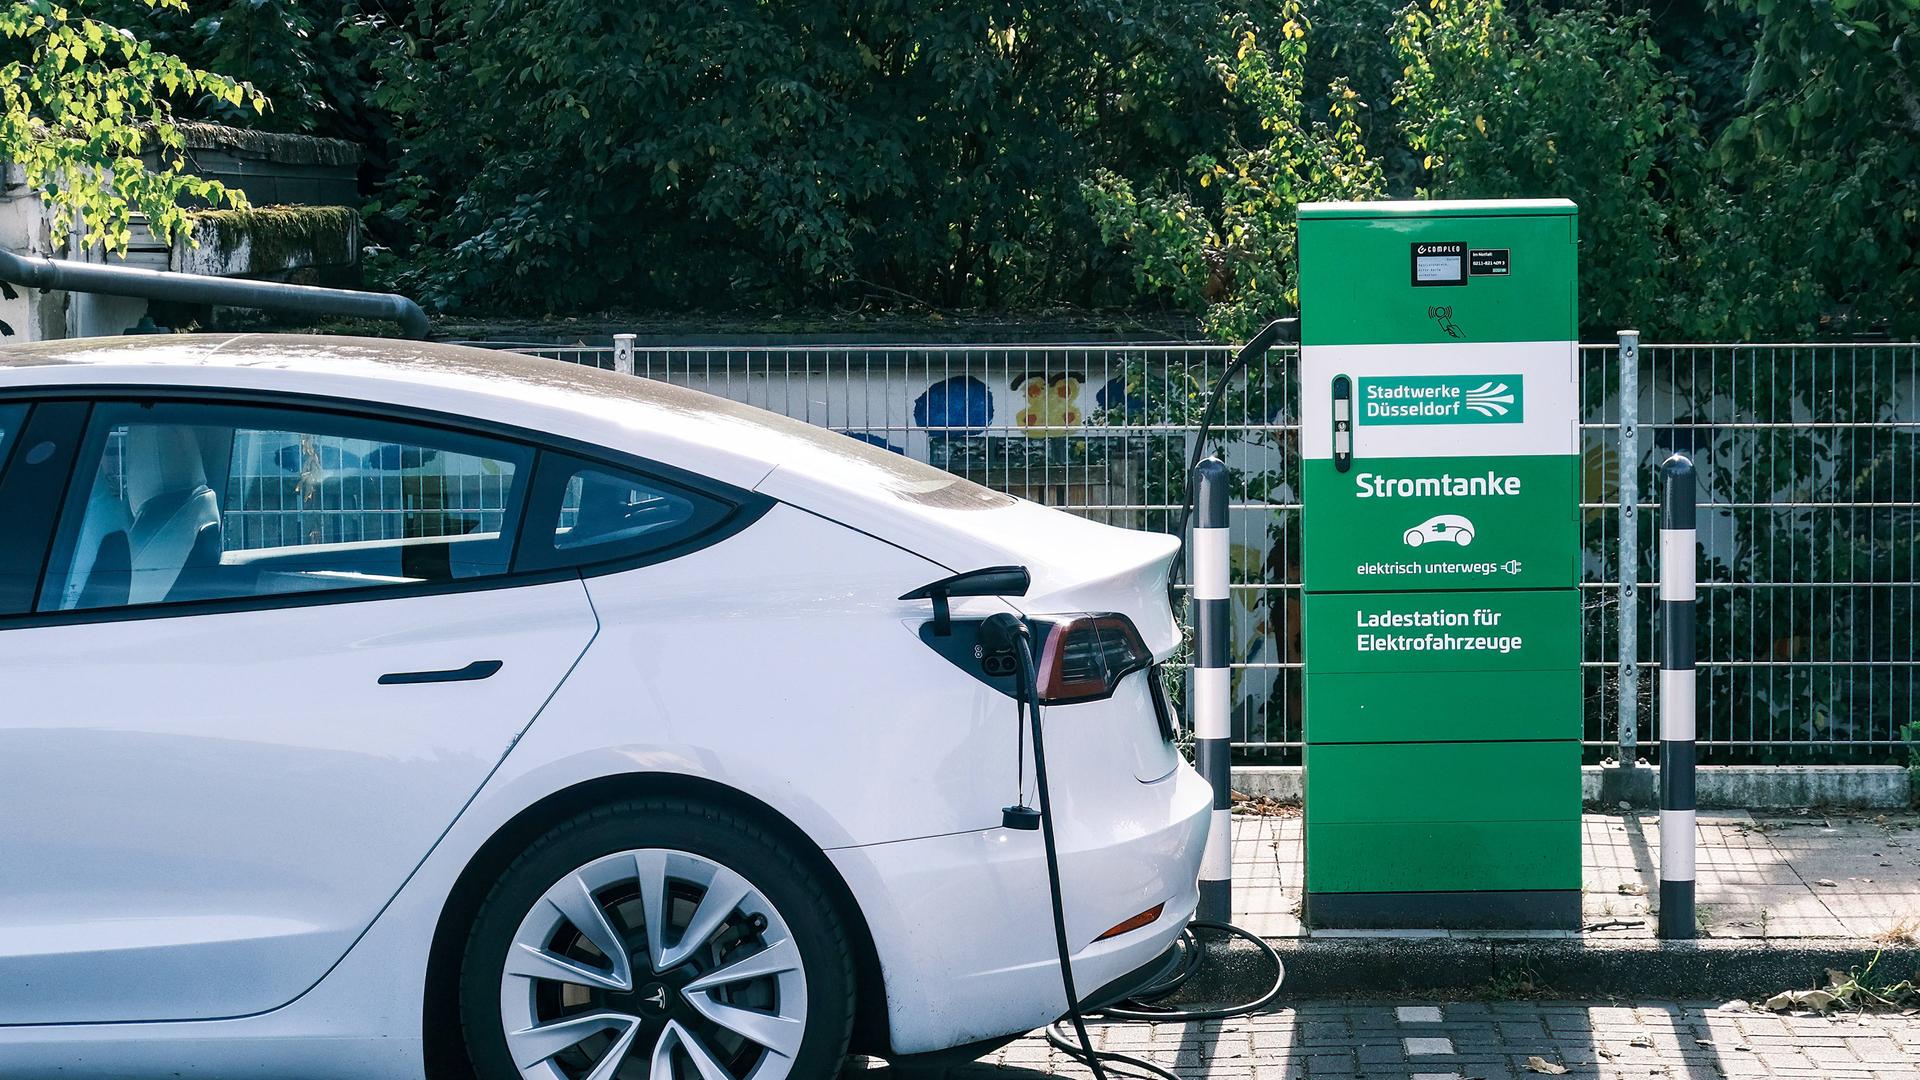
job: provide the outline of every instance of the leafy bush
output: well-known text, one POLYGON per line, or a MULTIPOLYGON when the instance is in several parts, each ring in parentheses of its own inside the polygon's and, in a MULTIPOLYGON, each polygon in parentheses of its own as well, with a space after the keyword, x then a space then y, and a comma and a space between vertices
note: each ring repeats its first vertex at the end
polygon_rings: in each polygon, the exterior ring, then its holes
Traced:
MULTIPOLYGON (((76 223, 85 223, 87 241, 123 252, 130 239, 133 214, 145 214, 154 233, 165 239, 189 224, 183 202, 196 199, 244 206, 243 198, 218 183, 184 173, 181 137, 172 123, 174 96, 204 95, 233 108, 264 109, 264 98, 248 84, 199 68, 140 39, 128 29, 43 0, 30 0, 0 7, 1 81, 7 88, 0 123, 0 160, 22 168, 28 186, 47 193, 53 210, 52 240, 62 244, 76 223), (156 171, 143 165, 142 152, 158 149, 162 164, 156 171)), ((184 0, 137 0, 145 9, 184 10, 184 0)))
POLYGON ((1920 12, 1909 0, 1674 0, 1658 10, 1577 0, 1281 0, 1074 0, 1028 9, 974 1, 756 4, 598 0, 420 0, 397 6, 349 0, 166 0, 90 0, 106 23, 137 26, 156 54, 252 83, 269 98, 181 82, 178 99, 209 118, 362 141, 380 198, 363 209, 371 232, 400 254, 381 270, 440 305, 551 309, 879 305, 910 309, 1179 305, 1217 336, 1234 336, 1291 301, 1291 206, 1305 197, 1573 197, 1582 207, 1584 330, 1592 338, 1632 324, 1654 339, 1724 340, 1920 330, 1920 80, 1913 49, 1920 12))
POLYGON ((1203 52, 1216 7, 1206 0, 1073 0, 1028 11, 976 4, 732 4, 704 1, 672 6, 611 0, 449 0, 422 34, 413 111, 403 119, 405 191, 388 208, 427 221, 435 297, 440 303, 507 302, 561 308, 601 305, 722 305, 779 299, 820 305, 879 295, 892 303, 990 307, 1127 301, 1129 290, 1108 286, 1095 230, 1077 195, 1078 180, 1101 165, 1131 174, 1216 141, 1222 111, 1203 52))
MULTIPOLYGON (((1732 121, 1715 148, 1715 167, 1742 180, 1745 214, 1737 242, 1794 270, 1786 285, 1739 297, 1745 307, 1764 313, 1773 304, 1792 312, 1788 325, 1854 331, 1884 326, 1896 336, 1920 335, 1920 117, 1920 6, 1908 0, 1824 0, 1796 3, 1743 0, 1741 6, 1759 15, 1756 59, 1747 83, 1747 110, 1732 121)), ((1737 265, 1719 285, 1737 289, 1737 265)))
POLYGON ((1145 292, 1167 294, 1182 308, 1205 310, 1204 328, 1224 340, 1245 339, 1270 319, 1297 308, 1296 206, 1303 201, 1380 198, 1385 190, 1381 167, 1368 155, 1359 125, 1360 97, 1341 80, 1331 85, 1327 122, 1309 118, 1304 94, 1310 26, 1299 0, 1287 0, 1278 7, 1272 46, 1264 45, 1249 19, 1228 18, 1223 53, 1211 59, 1215 72, 1246 120, 1222 153, 1194 155, 1181 179, 1140 186, 1112 171, 1102 171, 1083 188, 1106 243, 1129 252, 1134 258, 1134 280, 1145 292))
POLYGON ((1429 179, 1419 195, 1441 198, 1569 197, 1579 204, 1583 263, 1580 314, 1586 332, 1602 336, 1622 327, 1637 327, 1654 340, 1688 333, 1686 313, 1671 302, 1688 291, 1683 276, 1700 239, 1692 212, 1700 202, 1705 153, 1682 81, 1667 70, 1643 15, 1616 17, 1588 8, 1548 15, 1525 27, 1497 0, 1432 1, 1407 7, 1393 36, 1406 69, 1396 91, 1401 129, 1429 179))
POLYGON ((156 47, 250 84, 268 100, 265 112, 255 110, 250 102, 236 103, 205 94, 194 103, 199 117, 242 126, 341 137, 377 144, 389 134, 385 115, 369 106, 372 80, 369 45, 353 31, 360 22, 380 16, 363 14, 356 0, 195 0, 190 11, 185 3, 168 4, 149 12, 146 0, 99 0, 105 18, 143 22, 142 35, 156 47))

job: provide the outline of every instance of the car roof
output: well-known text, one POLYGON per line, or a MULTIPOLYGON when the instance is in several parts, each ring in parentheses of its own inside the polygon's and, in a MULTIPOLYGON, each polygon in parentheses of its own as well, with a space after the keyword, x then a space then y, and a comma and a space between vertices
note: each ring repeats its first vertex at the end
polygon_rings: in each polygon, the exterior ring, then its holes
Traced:
MULTIPOLYGON (((1008 496, 911 458, 784 415, 657 380, 517 353, 409 340, 263 334, 147 335, 0 346, 0 393, 27 388, 88 393, 213 388, 383 405, 522 428, 619 450, 767 495, 914 552, 947 571, 1018 562, 1036 575, 1031 603, 1078 604, 1082 587, 1109 603, 1111 579, 1138 583, 1140 566, 1163 566, 1178 548, 1171 537, 1129 533, 1008 496)), ((1164 596, 1164 579, 1146 592, 1164 596)))
MULTIPOLYGON (((168 335, 63 340, 0 347, 0 389, 28 387, 89 389, 214 388, 370 402, 545 432, 638 455, 752 489, 780 463, 821 453, 822 430, 751 406, 659 381, 521 353, 410 340, 282 334, 168 335)), ((828 451, 837 458, 860 443, 833 434, 828 451)))

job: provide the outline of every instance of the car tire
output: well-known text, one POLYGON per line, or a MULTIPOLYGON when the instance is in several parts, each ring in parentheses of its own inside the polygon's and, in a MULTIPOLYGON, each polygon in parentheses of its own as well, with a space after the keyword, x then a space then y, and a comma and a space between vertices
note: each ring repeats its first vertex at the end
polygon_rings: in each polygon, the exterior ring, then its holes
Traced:
POLYGON ((702 1075, 700 1055, 724 1074, 774 1080, 835 1076, 847 1052, 855 1009, 854 954, 827 889, 793 846, 750 817, 694 801, 661 798, 625 801, 596 808, 563 822, 532 842, 501 874, 475 914, 459 970, 458 996, 463 1036, 477 1080, 557 1080, 594 1075, 610 1054, 625 1058, 627 1071, 644 1074, 653 1054, 678 1057, 686 1075, 702 1075))
POLYGON ((1418 548, 1425 542, 1425 538, 1424 534, 1417 530, 1412 530, 1404 535, 1403 540, 1408 546, 1418 548))
POLYGON ((1473 537, 1472 532, 1465 530, 1458 530, 1456 541, 1457 545, 1463 548, 1468 546, 1472 543, 1473 537))

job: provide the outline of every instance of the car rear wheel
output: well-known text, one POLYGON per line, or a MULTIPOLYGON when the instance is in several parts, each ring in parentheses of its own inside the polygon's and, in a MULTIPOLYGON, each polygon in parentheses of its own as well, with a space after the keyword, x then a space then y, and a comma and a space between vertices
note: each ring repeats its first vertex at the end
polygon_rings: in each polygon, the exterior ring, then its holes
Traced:
POLYGON ((476 916, 459 975, 464 1037, 480 1080, 778 1080, 834 1075, 846 1051, 853 1013, 852 953, 827 893, 791 847, 748 819, 695 803, 646 800, 604 807, 574 818, 534 842, 503 874, 476 916))

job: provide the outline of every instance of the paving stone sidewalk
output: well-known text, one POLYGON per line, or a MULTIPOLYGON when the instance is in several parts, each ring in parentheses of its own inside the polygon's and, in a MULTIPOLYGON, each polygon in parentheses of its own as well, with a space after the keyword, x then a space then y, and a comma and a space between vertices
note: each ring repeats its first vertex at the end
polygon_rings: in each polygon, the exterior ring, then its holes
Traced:
MULTIPOLYGON (((1524 1002, 1309 1004, 1218 1024, 1098 1025, 1098 1045, 1151 1059, 1191 1080, 1521 1080, 1544 1075, 1620 1079, 1790 1077, 1805 1080, 1913 1080, 1920 1075, 1920 1016, 1891 1014, 1786 1017, 1698 1003, 1651 1002, 1634 1005, 1524 1002)), ((951 1080, 1027 1080, 1043 1076, 1088 1077, 1090 1072, 1033 1035, 973 1064, 948 1071, 951 1080)), ((868 1072, 855 1065, 842 1080, 883 1080, 890 1072, 875 1062, 868 1072)))
MULTIPOLYGON (((1701 927, 1708 937, 1787 939, 1920 937, 1920 814, 1764 814, 1704 811, 1699 815, 1696 898, 1701 927)), ((1659 836, 1657 812, 1588 813, 1583 819, 1585 920, 1591 936, 1652 937, 1655 930, 1653 903, 1658 897, 1659 836)), ((1298 915, 1303 879, 1301 820, 1294 816, 1235 815, 1233 848, 1234 922, 1269 937, 1295 937, 1302 933, 1298 915)))

